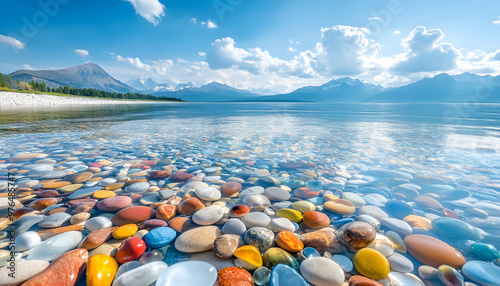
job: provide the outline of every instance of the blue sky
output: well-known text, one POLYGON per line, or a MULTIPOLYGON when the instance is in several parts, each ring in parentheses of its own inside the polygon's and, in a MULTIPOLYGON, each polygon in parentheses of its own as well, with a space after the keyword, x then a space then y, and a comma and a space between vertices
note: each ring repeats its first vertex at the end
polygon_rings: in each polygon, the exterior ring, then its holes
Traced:
POLYGON ((3 14, 0 20, 0 72, 9 73, 22 68, 47 69, 64 68, 88 62, 99 64, 113 76, 122 81, 143 77, 152 77, 155 81, 173 84, 192 81, 197 85, 217 81, 241 88, 268 93, 286 91, 306 85, 320 84, 334 78, 349 76, 385 86, 395 86, 443 72, 455 74, 465 71, 496 75, 500 72, 500 2, 495 0, 483 1, 444 1, 414 0, 363 1, 235 0, 196 1, 182 0, 18 0, 1 2, 3 14))

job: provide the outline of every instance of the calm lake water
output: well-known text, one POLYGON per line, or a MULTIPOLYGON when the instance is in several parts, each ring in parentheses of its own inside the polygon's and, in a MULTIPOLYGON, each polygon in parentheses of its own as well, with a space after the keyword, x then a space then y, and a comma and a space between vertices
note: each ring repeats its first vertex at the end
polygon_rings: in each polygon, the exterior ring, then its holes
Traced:
POLYGON ((245 156, 256 157, 280 156, 284 154, 291 160, 307 157, 319 161, 328 159, 341 164, 352 164, 359 163, 369 166, 381 166, 396 168, 406 164, 410 167, 422 167, 438 165, 457 164, 463 167, 498 169, 500 145, 500 105, 420 104, 350 104, 284 103, 175 103, 171 104, 151 104, 104 106, 52 107, 22 109, 0 109, 0 129, 1 157, 8 157, 15 153, 37 149, 77 146, 93 144, 116 151, 121 149, 138 151, 144 146, 143 152, 155 152, 151 145, 161 145, 167 148, 197 151, 206 150, 221 150, 245 151, 245 156))

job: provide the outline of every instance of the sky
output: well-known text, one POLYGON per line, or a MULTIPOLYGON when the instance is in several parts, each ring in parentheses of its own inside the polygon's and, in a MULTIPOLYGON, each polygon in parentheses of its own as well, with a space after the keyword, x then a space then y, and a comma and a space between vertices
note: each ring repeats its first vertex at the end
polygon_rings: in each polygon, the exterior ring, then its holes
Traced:
POLYGON ((174 85, 191 81, 198 86, 215 81, 239 88, 266 94, 285 92, 307 85, 320 85, 332 79, 348 76, 386 87, 398 86, 441 73, 458 74, 464 72, 496 75, 500 74, 500 0, 480 0, 476 1, 454 0, 431 1, 427 0, 354 0, 348 1, 318 0, 314 1, 286 0, 263 1, 256 0, 17 0, 1 2, 0 6, 4 12, 0 20, 0 73, 10 73, 20 69, 60 69, 91 62, 99 65, 114 77, 122 81, 144 77, 150 77, 157 82, 174 85))

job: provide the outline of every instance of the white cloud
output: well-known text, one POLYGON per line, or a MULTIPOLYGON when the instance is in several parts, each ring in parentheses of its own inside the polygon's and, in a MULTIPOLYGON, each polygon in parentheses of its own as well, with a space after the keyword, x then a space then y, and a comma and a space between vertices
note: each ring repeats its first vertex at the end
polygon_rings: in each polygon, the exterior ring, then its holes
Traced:
POLYGON ((412 31, 408 37, 402 40, 402 46, 406 49, 406 54, 403 60, 398 63, 394 66, 394 71, 411 72, 422 72, 445 71, 451 70, 457 66, 457 61, 461 56, 461 52, 455 48, 451 43, 443 42, 444 34, 440 29, 434 29, 428 30, 422 26, 418 26, 412 31))
POLYGON ((156 61, 152 61, 150 60, 146 62, 142 62, 139 58, 135 58, 127 57, 125 58, 119 55, 116 55, 115 59, 120 62, 126 62, 134 66, 139 69, 143 70, 149 73, 151 72, 156 73, 161 75, 166 74, 168 70, 172 68, 173 64, 173 61, 169 59, 163 59, 156 61))
POLYGON ((497 50, 491 58, 491 60, 498 61, 500 61, 500 50, 497 50))
POLYGON ((156 25, 160 22, 162 16, 165 16, 165 6, 158 1, 160 0, 123 0, 131 3, 137 13, 148 21, 156 25))
POLYGON ((378 53, 380 49, 380 45, 367 37, 371 32, 365 28, 360 28, 338 25, 330 28, 322 28, 322 34, 321 41, 316 44, 317 53, 316 58, 317 62, 316 69, 319 72, 326 75, 355 75, 361 73, 364 65, 372 60, 378 53))
POLYGON ((395 30, 393 33, 397 35, 399 35, 401 32, 399 30, 395 30))
POLYGON ((209 29, 213 29, 218 27, 216 23, 209 19, 208 18, 207 22, 203 21, 200 23, 203 28, 205 26, 209 29))
POLYGON ((23 69, 28 70, 34 70, 34 68, 28 64, 24 64, 23 67, 23 69))
POLYGON ((493 22, 493 24, 500 24, 500 16, 496 18, 493 22))
POLYGON ((297 50, 296 49, 292 47, 288 47, 287 49, 289 52, 293 52, 297 50))
POLYGON ((206 56, 206 53, 204 52, 198 52, 199 56, 204 57, 206 56))
POLYGON ((191 18, 190 21, 194 23, 197 23, 197 18, 191 18))
POLYGON ((22 42, 12 37, 1 35, 0 36, 0 43, 3 43, 11 46, 17 49, 25 49, 25 44, 22 42))
POLYGON ((83 58, 84 58, 89 55, 89 52, 87 50, 81 49, 75 49, 74 52, 83 58))
POLYGON ((372 17, 368 18, 368 20, 381 20, 381 18, 379 17, 372 17))

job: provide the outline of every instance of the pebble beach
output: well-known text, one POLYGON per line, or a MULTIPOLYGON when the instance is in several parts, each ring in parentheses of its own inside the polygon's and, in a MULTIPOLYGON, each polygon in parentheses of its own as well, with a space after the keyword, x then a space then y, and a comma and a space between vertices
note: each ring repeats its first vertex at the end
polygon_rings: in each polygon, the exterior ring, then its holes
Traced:
POLYGON ((45 134, 17 134, 1 138, 0 165, 0 285, 36 285, 193 286, 266 285, 270 286, 427 285, 500 285, 500 170, 496 151, 489 151, 478 161, 475 153, 469 150, 443 149, 431 145, 425 150, 419 148, 429 142, 414 142, 416 128, 407 128, 393 140, 386 139, 380 127, 364 128, 373 133, 349 137, 358 125, 354 124, 349 129, 341 125, 326 131, 326 124, 305 120, 308 124, 298 124, 297 118, 243 118, 254 127, 229 120, 214 132, 212 118, 180 118, 176 119, 167 116, 125 122, 106 127, 106 132, 89 127, 84 130, 45 134), (8 277, 14 264, 16 278, 8 277))
POLYGON ((46 94, 42 94, 9 92, 4 92, 0 91, 0 106, 3 107, 43 106, 53 106, 76 105, 93 105, 116 104, 128 104, 151 103, 147 101, 127 100, 98 99, 96 98, 90 98, 71 96, 59 96, 46 94))

